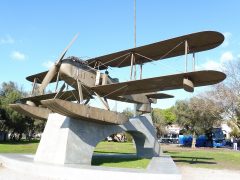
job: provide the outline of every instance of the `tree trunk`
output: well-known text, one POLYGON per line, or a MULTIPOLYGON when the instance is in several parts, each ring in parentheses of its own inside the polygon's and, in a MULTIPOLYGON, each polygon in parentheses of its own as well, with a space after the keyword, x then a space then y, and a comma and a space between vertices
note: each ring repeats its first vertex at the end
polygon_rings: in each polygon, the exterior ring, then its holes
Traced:
POLYGON ((192 139, 192 144, 191 148, 195 149, 196 145, 195 147, 196 143, 196 136, 195 132, 193 132, 192 139))

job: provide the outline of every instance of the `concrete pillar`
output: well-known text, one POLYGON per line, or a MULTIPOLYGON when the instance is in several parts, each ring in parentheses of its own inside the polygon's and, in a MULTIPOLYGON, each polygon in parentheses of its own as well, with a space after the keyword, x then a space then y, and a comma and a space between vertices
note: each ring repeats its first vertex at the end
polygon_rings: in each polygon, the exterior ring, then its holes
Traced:
POLYGON ((57 164, 84 164, 91 165, 91 163, 93 152, 97 144, 108 136, 115 133, 119 133, 124 131, 130 133, 133 137, 136 145, 137 155, 139 157, 146 158, 150 158, 154 156, 159 156, 160 152, 160 148, 159 144, 156 139, 156 134, 155 129, 152 122, 150 114, 147 114, 129 119, 129 121, 122 125, 101 124, 85 120, 74 119, 54 113, 50 114, 36 154, 34 160, 38 162, 52 163, 57 164))

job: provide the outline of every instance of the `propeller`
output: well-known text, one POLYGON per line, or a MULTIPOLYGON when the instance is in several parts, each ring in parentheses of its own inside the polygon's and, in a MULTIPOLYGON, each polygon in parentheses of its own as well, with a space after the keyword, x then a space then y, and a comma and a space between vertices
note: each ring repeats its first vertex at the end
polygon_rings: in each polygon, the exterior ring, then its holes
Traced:
POLYGON ((79 34, 76 34, 72 40, 69 44, 64 50, 57 60, 54 64, 49 70, 43 80, 39 88, 40 93, 43 94, 44 90, 54 77, 59 70, 61 63, 64 57, 68 50, 72 45, 77 38, 79 34))

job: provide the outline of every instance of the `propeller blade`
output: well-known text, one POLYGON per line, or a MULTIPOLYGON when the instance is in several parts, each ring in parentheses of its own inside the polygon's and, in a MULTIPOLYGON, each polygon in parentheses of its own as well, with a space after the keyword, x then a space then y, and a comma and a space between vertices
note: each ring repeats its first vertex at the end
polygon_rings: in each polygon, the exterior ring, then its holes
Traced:
POLYGON ((77 33, 68 45, 64 50, 58 59, 55 63, 50 69, 44 78, 39 88, 40 93, 43 94, 44 90, 54 77, 58 71, 60 66, 60 64, 65 55, 68 50, 72 45, 77 38, 79 34, 80 33, 77 33))
POLYGON ((44 90, 46 87, 51 81, 54 77, 58 71, 59 68, 55 63, 50 69, 44 78, 39 88, 40 93, 43 94, 44 90))
POLYGON ((80 33, 77 33, 69 44, 64 50, 60 56, 59 57, 57 61, 56 62, 57 65, 59 65, 59 64, 65 55, 69 48, 70 48, 77 38, 79 34, 80 33))

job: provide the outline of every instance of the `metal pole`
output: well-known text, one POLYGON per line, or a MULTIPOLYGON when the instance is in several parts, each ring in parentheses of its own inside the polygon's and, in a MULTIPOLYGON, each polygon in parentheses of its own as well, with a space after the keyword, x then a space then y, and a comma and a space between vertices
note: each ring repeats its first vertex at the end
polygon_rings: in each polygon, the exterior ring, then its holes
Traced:
POLYGON ((136 0, 134 0, 134 46, 136 49, 136 0))
MULTIPOLYGON (((134 46, 136 49, 136 0, 134 0, 134 46)), ((134 104, 134 116, 137 116, 137 104, 134 104)))

